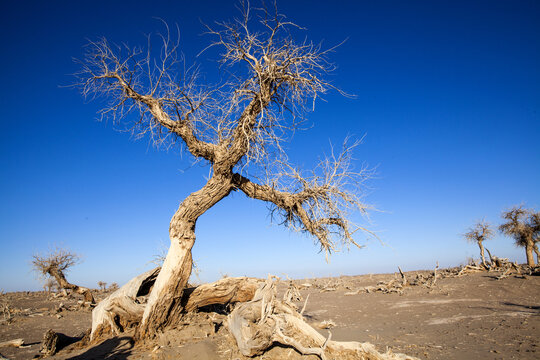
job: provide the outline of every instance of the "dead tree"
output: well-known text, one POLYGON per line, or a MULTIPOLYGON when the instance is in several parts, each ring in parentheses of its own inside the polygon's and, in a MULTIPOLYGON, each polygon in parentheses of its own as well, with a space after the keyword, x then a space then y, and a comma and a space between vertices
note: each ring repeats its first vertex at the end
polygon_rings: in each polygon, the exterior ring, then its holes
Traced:
POLYGON ((69 268, 80 262, 80 258, 78 255, 68 251, 65 249, 57 248, 44 255, 37 254, 33 256, 32 264, 35 271, 42 276, 49 276, 55 279, 60 288, 67 290, 71 290, 84 296, 84 301, 92 304, 96 304, 94 298, 91 292, 88 288, 82 287, 68 282, 65 275, 69 268))
POLYGON ((362 183, 371 176, 369 169, 353 169, 352 150, 357 144, 344 143, 342 152, 324 157, 312 172, 304 172, 288 163, 283 145, 313 107, 315 99, 334 87, 323 78, 334 67, 327 61, 330 51, 308 41, 296 42, 291 34, 300 28, 275 11, 257 10, 255 15, 247 4, 242 4, 242 17, 207 27, 207 33, 214 39, 208 47, 221 49, 220 59, 222 68, 228 69, 231 78, 217 85, 199 84, 196 67, 186 71, 178 54, 179 36, 172 36, 168 30, 158 38, 162 46, 149 46, 144 50, 112 45, 105 39, 88 44, 77 84, 86 97, 104 96, 108 101, 101 114, 140 137, 147 135, 155 145, 177 146, 211 169, 206 184, 183 200, 170 222, 169 233, 171 243, 162 268, 152 289, 137 332, 138 337, 152 337, 160 330, 179 320, 182 312, 181 298, 192 270, 191 250, 194 244, 196 223, 200 216, 232 192, 239 191, 251 198, 263 201, 269 205, 273 219, 293 230, 313 235, 322 251, 329 254, 343 246, 358 245, 353 238, 354 231, 362 228, 349 221, 349 211, 358 210, 363 213, 369 208, 362 201, 362 183))
POLYGON ((115 291, 119 289, 119 287, 117 283, 115 282, 114 282, 109 286, 109 290, 111 291, 115 291))
POLYGON ((51 291, 55 288, 57 288, 57 285, 54 279, 50 278, 49 278, 45 280, 43 287, 45 291, 50 294, 51 291))
POLYGON ((532 209, 524 209, 523 206, 517 206, 507 211, 503 212, 502 216, 507 222, 499 226, 499 230, 504 234, 513 238, 517 246, 526 248, 525 249, 528 266, 534 267, 535 263, 533 255, 533 251, 536 253, 538 261, 538 249, 536 243, 540 241, 540 212, 536 212, 532 209))
POLYGON ((98 282, 98 286, 99 286, 101 291, 105 291, 106 289, 107 283, 102 281, 100 281, 98 282))
POLYGON ((487 240, 492 237, 493 233, 491 229, 490 224, 484 221, 480 221, 472 227, 470 228, 468 232, 463 235, 466 240, 470 242, 476 242, 480 249, 480 254, 483 266, 487 268, 487 264, 486 263, 484 250, 483 241, 487 240))

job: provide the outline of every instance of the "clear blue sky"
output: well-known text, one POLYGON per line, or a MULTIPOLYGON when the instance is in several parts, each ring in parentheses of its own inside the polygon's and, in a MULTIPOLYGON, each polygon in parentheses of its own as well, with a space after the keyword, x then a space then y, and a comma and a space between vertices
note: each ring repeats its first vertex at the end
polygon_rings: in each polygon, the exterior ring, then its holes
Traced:
MULTIPOLYGON (((331 46, 349 38, 331 58, 339 66, 331 78, 336 85, 358 97, 350 100, 331 93, 309 117, 314 128, 295 135, 289 149, 292 161, 307 169, 334 143, 338 144, 349 134, 366 138, 356 154, 358 161, 378 168, 367 201, 382 211, 372 213, 370 226, 386 244, 371 240, 366 248, 334 255, 328 265, 311 239, 270 224, 265 204, 234 193, 198 220, 194 257, 201 271, 200 281, 213 281, 223 274, 261 276, 269 273, 299 277, 395 271, 398 265, 407 270, 459 264, 478 254, 476 245, 466 243, 459 235, 480 218, 499 224, 502 209, 521 203, 540 209, 540 1, 304 1, 282 1, 278 6, 288 17, 306 28, 309 39, 331 46)), ((134 141, 126 134, 115 131, 112 124, 95 121, 100 102, 86 102, 75 89, 61 87, 74 82, 70 75, 78 69, 72 58, 81 57, 86 40, 104 36, 115 43, 144 44, 144 35, 160 28, 156 16, 180 27, 183 52, 189 62, 201 61, 208 81, 213 81, 213 62, 194 58, 208 42, 199 20, 210 23, 237 15, 232 1, 155 1, 2 1, 1 10, 2 69, 0 151, 0 288, 6 291, 36 289, 41 286, 28 266, 32 255, 59 243, 84 256, 84 262, 73 269, 68 278, 76 283, 96 287, 98 281, 123 283, 151 266, 148 262, 168 240, 168 222, 183 198, 203 185, 207 169, 190 166, 189 158, 174 151, 162 152, 150 147, 147 140, 134 141)), ((514 248, 512 240, 499 235, 485 245, 499 256, 525 262, 524 251, 514 248)))

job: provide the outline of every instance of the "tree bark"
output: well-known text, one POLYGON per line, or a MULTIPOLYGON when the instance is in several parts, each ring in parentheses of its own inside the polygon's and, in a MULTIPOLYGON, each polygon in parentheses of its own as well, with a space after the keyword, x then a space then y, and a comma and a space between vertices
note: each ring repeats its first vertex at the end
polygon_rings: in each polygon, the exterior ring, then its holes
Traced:
POLYGON ((534 251, 536 255, 536 258, 537 264, 540 264, 540 253, 537 245, 535 242, 534 247, 534 251))
POLYGON ((195 227, 197 219, 206 211, 230 193, 232 174, 225 176, 221 174, 212 177, 202 189, 188 196, 182 203, 172 219, 169 228, 169 233, 171 244, 161 270, 152 289, 139 326, 135 336, 138 339, 155 337, 156 333, 171 325, 178 322, 182 315, 182 295, 191 274, 192 266, 192 257, 191 250, 195 241, 195 227))
POLYGON ((535 265, 535 263, 533 255, 533 250, 535 245, 533 241, 528 241, 526 245, 526 250, 527 264, 532 267, 536 266, 535 265))
POLYGON ((61 288, 75 291, 75 292, 84 296, 84 302, 90 302, 91 304, 95 304, 94 298, 91 292, 88 288, 83 287, 73 284, 69 283, 65 277, 62 271, 53 268, 48 270, 49 274, 55 278, 61 288))
POLYGON ((188 289, 184 292, 183 303, 183 307, 186 312, 190 312, 202 307, 215 304, 225 304, 251 301, 261 282, 259 279, 243 277, 236 278, 225 278, 213 283, 208 284, 204 284, 195 288, 188 289))
POLYGON ((478 241, 478 245, 480 249, 480 252, 482 263, 485 266, 483 267, 487 267, 485 259, 484 248, 482 242, 483 241, 478 241))

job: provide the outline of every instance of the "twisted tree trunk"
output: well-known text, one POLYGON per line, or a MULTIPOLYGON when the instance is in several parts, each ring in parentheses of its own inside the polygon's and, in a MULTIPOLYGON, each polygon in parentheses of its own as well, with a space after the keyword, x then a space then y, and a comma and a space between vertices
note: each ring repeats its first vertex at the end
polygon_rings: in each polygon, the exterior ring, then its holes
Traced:
POLYGON ((82 287, 68 282, 63 272, 56 268, 50 268, 47 272, 56 279, 60 287, 67 290, 68 289, 73 291, 84 296, 84 302, 90 302, 91 304, 95 304, 94 298, 91 292, 88 288, 82 287))
POLYGON ((177 323, 181 316, 183 308, 181 303, 182 295, 191 274, 192 266, 192 257, 191 250, 195 242, 195 227, 197 219, 206 211, 231 192, 232 173, 229 177, 221 175, 214 175, 201 190, 191 194, 184 200, 171 220, 169 231, 171 244, 161 270, 152 289, 139 326, 136 333, 136 339, 152 338, 160 331, 172 324, 177 323))

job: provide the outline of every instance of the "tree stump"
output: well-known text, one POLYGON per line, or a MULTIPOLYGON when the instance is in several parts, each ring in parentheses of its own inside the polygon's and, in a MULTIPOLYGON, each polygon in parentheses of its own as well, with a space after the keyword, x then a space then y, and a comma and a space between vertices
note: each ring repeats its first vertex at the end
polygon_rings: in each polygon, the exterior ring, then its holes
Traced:
POLYGON ((58 333, 51 329, 49 329, 44 335, 40 350, 40 353, 46 356, 51 356, 55 354, 60 350, 71 343, 72 343, 72 338, 61 333, 58 333))

